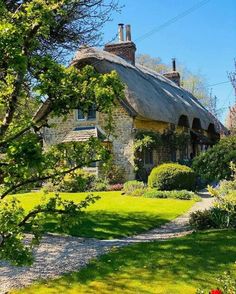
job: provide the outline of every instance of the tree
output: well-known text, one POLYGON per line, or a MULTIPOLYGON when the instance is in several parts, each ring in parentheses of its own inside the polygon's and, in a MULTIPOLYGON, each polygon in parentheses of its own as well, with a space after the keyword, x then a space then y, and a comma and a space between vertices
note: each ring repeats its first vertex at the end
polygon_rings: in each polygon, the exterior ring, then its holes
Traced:
MULTIPOLYGON (((204 106, 209 106, 211 102, 206 80, 202 75, 198 74, 194 74, 189 71, 185 66, 180 64, 178 67, 178 71, 180 72, 181 78, 181 86, 190 92, 197 98, 201 101, 204 106)), ((136 58, 136 62, 161 74, 165 73, 172 70, 173 69, 169 66, 163 63, 161 59, 158 57, 151 57, 150 55, 146 54, 139 54, 136 58)))
POLYGON ((221 139, 218 143, 211 148, 205 152, 194 158, 192 167, 198 175, 205 179, 209 181, 218 181, 224 179, 230 179, 232 174, 231 167, 231 162, 236 163, 236 136, 230 136, 221 139))
POLYGON ((54 146, 47 150, 42 149, 42 131, 45 126, 49 127, 47 118, 55 116, 66 116, 73 108, 79 108, 85 112, 95 103, 98 111, 106 113, 108 117, 107 126, 108 131, 112 129, 111 113, 118 97, 122 100, 123 86, 115 72, 102 75, 97 73, 92 66, 87 66, 81 69, 67 67, 60 63, 63 57, 76 49, 82 44, 94 44, 99 41, 100 36, 99 29, 109 18, 110 12, 118 7, 116 1, 94 0, 27 0, 20 1, 0 0, 0 76, 0 169, 0 258, 8 259, 17 263, 25 263, 33 261, 30 248, 25 246, 22 240, 26 226, 30 223, 34 236, 32 244, 39 241, 41 220, 48 214, 54 214, 62 224, 71 224, 84 207, 94 202, 97 198, 91 195, 79 204, 62 200, 58 194, 49 200, 42 203, 29 212, 24 211, 19 201, 9 195, 23 189, 30 188, 47 180, 58 181, 66 174, 95 161, 108 159, 108 153, 100 141, 94 138, 82 143, 65 143, 54 146), (38 116, 34 115, 35 111, 40 106, 38 116))
MULTIPOLYGON (((235 101, 235 105, 229 108, 229 111, 226 123, 229 130, 230 130, 231 134, 235 135, 236 133, 236 99, 235 101)), ((236 97, 236 59, 234 63, 235 69, 235 70, 229 73, 228 76, 231 83, 235 92, 235 99, 236 97)))
POLYGON ((136 57, 136 62, 141 65, 153 70, 157 72, 162 74, 170 70, 169 67, 162 62, 161 58, 157 57, 151 57, 150 55, 146 54, 138 54, 136 57))

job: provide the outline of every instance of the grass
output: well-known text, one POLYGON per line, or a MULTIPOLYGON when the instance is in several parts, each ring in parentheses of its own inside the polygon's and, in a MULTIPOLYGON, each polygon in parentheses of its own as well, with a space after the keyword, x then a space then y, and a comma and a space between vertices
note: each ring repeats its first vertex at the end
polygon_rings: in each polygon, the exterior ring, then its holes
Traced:
POLYGON ((216 279, 224 270, 231 270, 236 279, 236 231, 207 231, 209 232, 195 233, 185 237, 162 242, 141 243, 113 250, 113 252, 102 256, 97 260, 93 261, 85 268, 75 273, 65 275, 59 279, 46 281, 36 284, 28 288, 10 293, 18 294, 22 293, 27 294, 43 294, 62 293, 71 294, 75 293, 86 294, 100 293, 104 294, 113 293, 131 294, 135 293, 156 294, 191 294, 196 293, 196 289, 202 287, 207 294, 212 289, 217 287, 216 279))
MULTIPOLYGON (((124 237, 140 233, 152 228, 157 227, 173 219, 187 211, 194 204, 194 200, 160 199, 151 199, 140 197, 122 196, 121 192, 95 192, 94 195, 98 195, 102 198, 86 209, 84 214, 80 216, 80 224, 72 227, 65 232, 67 234, 84 237, 91 237, 101 239, 108 239, 124 237)), ((34 193, 20 194, 15 195, 22 203, 23 207, 27 210, 29 210, 39 203, 43 193, 39 192, 34 193)), ((46 220, 44 226, 45 231, 62 233, 57 226, 56 220, 51 217, 46 220)), ((65 199, 77 201, 83 200, 88 193, 61 193, 60 195, 65 199)), ((53 196, 50 193, 47 197, 53 196)))

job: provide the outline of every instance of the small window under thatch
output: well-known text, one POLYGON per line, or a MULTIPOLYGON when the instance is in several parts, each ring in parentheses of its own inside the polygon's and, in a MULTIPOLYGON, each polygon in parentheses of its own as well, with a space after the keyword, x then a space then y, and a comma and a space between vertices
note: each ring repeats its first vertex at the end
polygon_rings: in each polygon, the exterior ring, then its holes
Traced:
POLYGON ((192 129, 199 130, 201 130, 202 129, 201 122, 199 118, 194 118, 193 121, 192 125, 192 129))
POLYGON ((178 126, 186 127, 189 128, 189 120, 187 116, 186 115, 182 115, 179 117, 178 126))

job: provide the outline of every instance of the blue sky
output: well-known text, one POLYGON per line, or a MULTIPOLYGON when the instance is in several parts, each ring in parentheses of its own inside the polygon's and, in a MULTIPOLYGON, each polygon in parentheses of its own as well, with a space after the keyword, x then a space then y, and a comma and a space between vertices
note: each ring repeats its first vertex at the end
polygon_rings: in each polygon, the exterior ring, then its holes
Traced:
MULTIPOLYGON (((137 54, 148 54, 154 57, 160 57, 164 63, 170 63, 172 57, 175 57, 179 63, 183 64, 193 73, 199 73, 207 79, 208 85, 211 85, 228 81, 227 72, 234 70, 234 58, 236 58, 236 0, 144 0, 120 0, 120 4, 124 6, 120 14, 114 13, 112 22, 107 23, 104 28, 104 42, 109 41, 117 34, 117 23, 131 24, 132 28, 132 40, 136 43, 137 49, 137 54), (146 38, 142 37, 145 34, 156 29, 170 19, 199 4, 200 7, 174 22, 150 35, 146 38)), ((222 116, 221 120, 223 121, 229 105, 234 104, 234 92, 230 83, 223 84, 210 87, 214 95, 218 96, 218 108, 222 108, 222 116)))

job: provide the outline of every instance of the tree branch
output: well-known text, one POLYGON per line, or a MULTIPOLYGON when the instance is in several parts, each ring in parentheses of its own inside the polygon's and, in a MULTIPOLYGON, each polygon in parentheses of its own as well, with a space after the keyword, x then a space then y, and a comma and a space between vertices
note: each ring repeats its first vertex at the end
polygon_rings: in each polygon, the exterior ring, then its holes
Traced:
MULTIPOLYGON (((9 193, 13 192, 17 189, 28 184, 34 183, 50 179, 54 177, 55 176, 59 176, 64 175, 71 172, 76 170, 77 169, 83 167, 80 165, 79 165, 72 168, 62 172, 49 175, 42 177, 35 178, 29 179, 23 182, 19 183, 12 187, 11 187, 3 193, 1 194, 0 198, 1 200, 5 198, 9 193)), ((89 163, 85 163, 84 165, 82 166, 86 166, 89 163)), ((96 162, 99 160, 95 161, 96 162)))
POLYGON ((25 226, 27 221, 32 217, 33 217, 40 213, 52 213, 63 214, 67 214, 69 213, 65 210, 61 209, 48 209, 38 208, 40 209, 36 209, 28 213, 24 218, 18 225, 20 227, 25 226))

